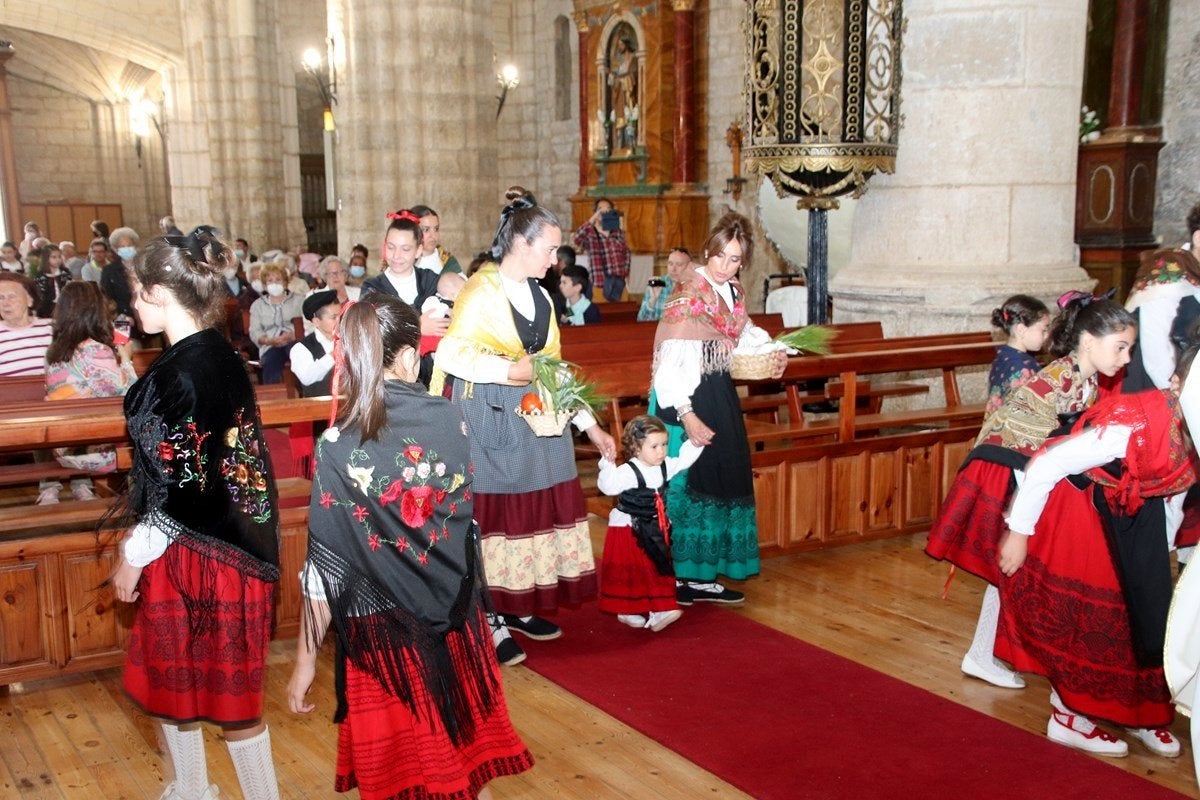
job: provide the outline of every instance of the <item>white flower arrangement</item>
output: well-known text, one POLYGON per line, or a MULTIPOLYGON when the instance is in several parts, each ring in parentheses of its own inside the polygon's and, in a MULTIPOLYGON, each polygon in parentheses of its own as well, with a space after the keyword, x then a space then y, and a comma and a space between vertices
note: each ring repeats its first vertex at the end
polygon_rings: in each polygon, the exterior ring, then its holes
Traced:
POLYGON ((1101 122, 1097 113, 1085 105, 1081 107, 1080 118, 1080 143, 1088 143, 1094 141, 1100 138, 1101 122))

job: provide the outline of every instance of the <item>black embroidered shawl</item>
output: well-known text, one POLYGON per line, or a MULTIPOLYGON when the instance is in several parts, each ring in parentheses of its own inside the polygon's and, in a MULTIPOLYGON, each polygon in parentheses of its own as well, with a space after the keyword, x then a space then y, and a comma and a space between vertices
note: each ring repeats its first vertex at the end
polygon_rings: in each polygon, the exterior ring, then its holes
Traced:
MULTIPOLYGON (((483 590, 473 521, 472 470, 467 429, 458 408, 444 398, 432 396, 419 383, 385 382, 387 424, 375 441, 361 442, 358 426, 326 433, 319 441, 311 504, 307 569, 315 569, 326 596, 341 655, 377 677, 381 684, 418 714, 424 710, 414 706, 414 686, 423 684, 452 738, 459 742, 471 738, 471 706, 491 708, 498 693, 487 659, 491 646, 490 634, 478 612, 483 590)), ((344 716, 344 697, 339 684, 339 719, 344 716)), ((316 634, 312 618, 306 618, 309 636, 316 634)))

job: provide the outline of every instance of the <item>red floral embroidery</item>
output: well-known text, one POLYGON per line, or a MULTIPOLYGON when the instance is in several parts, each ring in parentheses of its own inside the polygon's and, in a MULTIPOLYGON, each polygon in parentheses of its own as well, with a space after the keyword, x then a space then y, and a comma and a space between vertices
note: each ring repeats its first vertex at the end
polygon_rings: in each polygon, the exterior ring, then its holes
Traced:
POLYGON ((164 461, 171 462, 174 458, 174 450, 170 443, 164 442, 159 442, 158 451, 160 458, 164 461))
POLYGON ((423 565, 427 565, 428 561, 428 552, 423 552, 418 555, 419 562, 423 565))
POLYGON ((439 533, 435 530, 430 533, 429 541, 431 545, 437 542, 439 537, 439 533))
POLYGON ((380 537, 376 533, 372 533, 368 535, 368 543, 372 551, 378 550, 381 545, 380 537))
POLYGON ((415 464, 419 461, 424 451, 420 446, 414 445, 410 445, 405 449, 404 454, 409 460, 415 464))
POLYGON ((380 502, 382 506, 399 500, 404 490, 403 481, 398 479, 391 483, 385 491, 380 497, 380 502))
POLYGON ((463 501, 469 501, 471 498, 471 494, 470 489, 464 489, 463 496, 463 501))
POLYGON ((397 549, 403 553, 409 549, 410 545, 408 539, 400 538, 396 543, 397 549))
POLYGON ((355 505, 353 515, 360 524, 370 515, 367 509, 359 505, 355 505))
POLYGON ((334 503, 334 499, 331 493, 327 492, 322 492, 319 502, 327 511, 334 503))
POLYGON ((438 505, 442 504, 447 496, 447 492, 444 490, 435 490, 434 492, 433 499, 435 504, 438 505))
POLYGON ((418 528, 424 525, 429 518, 433 514, 434 508, 432 497, 434 490, 428 486, 418 486, 404 492, 400 505, 400 512, 401 518, 406 525, 413 528, 418 528))

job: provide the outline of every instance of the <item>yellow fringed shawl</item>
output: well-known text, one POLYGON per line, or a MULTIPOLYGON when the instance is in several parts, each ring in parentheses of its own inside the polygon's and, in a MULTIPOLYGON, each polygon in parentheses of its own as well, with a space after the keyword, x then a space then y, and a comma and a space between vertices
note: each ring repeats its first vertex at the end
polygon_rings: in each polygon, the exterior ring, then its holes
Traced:
MULTIPOLYGON (((472 363, 483 357, 499 355, 515 361, 526 354, 512 316, 511 308, 503 287, 497 265, 489 262, 479 269, 467 282, 456 299, 450 325, 446 334, 438 346, 430 389, 433 394, 442 394, 447 373, 441 367, 443 353, 456 362, 472 363)), ((561 358, 561 341, 557 322, 551 314, 547 343, 540 353, 556 358, 561 358)), ((527 383, 519 381, 503 381, 505 385, 518 386, 527 383)))

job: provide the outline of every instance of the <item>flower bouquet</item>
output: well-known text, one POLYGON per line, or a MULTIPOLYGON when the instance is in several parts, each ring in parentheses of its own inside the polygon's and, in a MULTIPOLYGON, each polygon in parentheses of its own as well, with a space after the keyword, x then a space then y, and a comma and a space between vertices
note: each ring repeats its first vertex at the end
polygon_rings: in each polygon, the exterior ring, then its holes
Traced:
POLYGON ((592 385, 581 380, 576 373, 577 366, 569 362, 543 355, 535 355, 532 360, 534 376, 530 392, 523 397, 519 408, 514 411, 525 420, 535 434, 540 437, 560 436, 572 416, 582 408, 598 409, 603 403, 603 398, 597 393, 592 385))
POLYGON ((783 333, 771 340, 764 330, 758 329, 743 337, 733 352, 733 359, 731 367, 731 377, 738 380, 760 380, 772 377, 775 370, 775 354, 781 350, 791 354, 802 352, 824 354, 829 352, 829 343, 837 333, 833 328, 811 325, 783 333))

